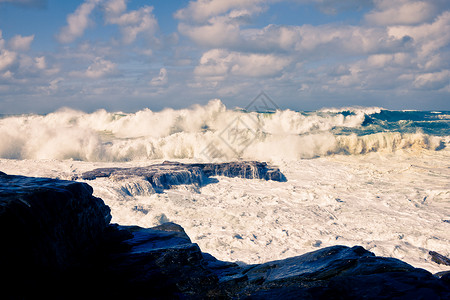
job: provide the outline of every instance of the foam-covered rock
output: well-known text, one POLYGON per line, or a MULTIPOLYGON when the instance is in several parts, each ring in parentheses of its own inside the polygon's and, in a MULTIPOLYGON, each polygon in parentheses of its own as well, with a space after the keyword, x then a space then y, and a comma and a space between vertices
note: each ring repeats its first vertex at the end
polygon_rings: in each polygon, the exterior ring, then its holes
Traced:
MULTIPOLYGON (((279 181, 286 181, 285 177, 278 168, 270 167, 265 162, 249 161, 239 161, 223 163, 183 163, 167 161, 161 164, 156 164, 144 167, 118 168, 98 168, 81 174, 80 179, 91 180, 103 177, 108 177, 117 180, 123 180, 137 177, 144 178, 151 183, 156 192, 171 188, 173 185, 190 184, 201 186, 207 183, 210 176, 218 176, 237 177, 251 179, 261 179, 279 181)), ((78 180, 78 177, 73 178, 78 180)))

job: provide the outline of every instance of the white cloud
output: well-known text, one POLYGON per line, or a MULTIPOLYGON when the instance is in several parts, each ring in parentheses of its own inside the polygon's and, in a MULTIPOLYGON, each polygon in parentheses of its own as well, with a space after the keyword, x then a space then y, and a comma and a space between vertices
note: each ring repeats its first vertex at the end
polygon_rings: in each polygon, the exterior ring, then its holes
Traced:
MULTIPOLYGON (((256 53, 287 53, 304 58, 331 56, 330 52, 335 55, 365 54, 404 51, 410 46, 410 39, 407 35, 397 36, 390 36, 385 28, 379 27, 354 26, 337 24, 330 24, 315 26, 310 25, 292 26, 274 25, 270 24, 263 28, 243 29, 242 16, 251 16, 260 12, 263 1, 226 2, 226 4, 222 4, 215 1, 192 1, 185 10, 181 10, 176 14, 182 21, 178 27, 180 33, 188 37, 197 44, 203 47, 216 48, 221 48, 234 51, 256 53), (198 22, 194 23, 185 20, 188 12, 192 13, 198 22), (243 6, 255 3, 256 7, 248 8, 243 6)), ((323 4, 331 5, 335 1, 302 0, 299 2, 317 2, 323 4)), ((348 0, 349 5, 355 2, 348 0)))
POLYGON ((46 61, 44 56, 40 56, 42 57, 37 57, 34 59, 36 68, 43 70, 46 69, 46 61))
POLYGON ((166 68, 161 68, 158 76, 154 77, 150 82, 150 85, 155 86, 159 86, 166 85, 168 82, 168 76, 166 68))
POLYGON ((199 45, 214 48, 219 48, 242 52, 288 54, 304 59, 314 59, 333 56, 332 57, 378 53, 391 53, 401 51, 409 51, 411 44, 411 38, 406 35, 394 36, 389 34, 385 28, 370 28, 346 25, 329 25, 313 26, 309 25, 295 26, 281 26, 269 25, 261 29, 254 29, 242 30, 234 24, 226 24, 217 22, 210 25, 198 26, 190 26, 186 29, 183 24, 179 26, 180 31, 199 45))
POLYGON ((190 1, 187 7, 176 12, 175 17, 181 20, 185 20, 199 22, 203 22, 207 21, 212 17, 220 15, 228 12, 233 9, 244 9, 256 11, 260 11, 261 9, 259 5, 268 1, 266 0, 229 0, 225 1, 221 0, 200 0, 196 1, 190 1))
POLYGON ((370 55, 367 59, 367 65, 371 67, 376 69, 383 68, 388 66, 393 67, 391 66, 404 67, 409 67, 413 66, 412 63, 412 58, 410 54, 402 53, 397 53, 393 54, 378 54, 370 55))
POLYGON ((97 58, 94 62, 94 63, 89 66, 85 73, 86 77, 91 78, 95 78, 93 79, 99 78, 115 73, 117 65, 111 61, 100 58, 97 58))
POLYGON ((253 54, 226 51, 221 49, 212 49, 203 54, 198 65, 193 72, 198 76, 213 77, 217 79, 222 79, 229 75, 260 77, 279 74, 290 62, 290 59, 270 54, 253 54))
MULTIPOLYGON (((158 31, 158 4, 154 7, 128 0, 83 0, 72 14, 68 15, 66 26, 59 31, 57 37, 61 43, 78 42, 57 49, 55 53, 35 52, 31 51, 42 34, 36 31, 36 35, 9 37, 22 32, 9 32, 8 40, 3 39, 0 31, 0 84, 17 93, 32 95, 36 91, 66 99, 75 99, 80 94, 98 100, 96 106, 111 105, 113 97, 118 104, 126 96, 136 99, 163 99, 177 99, 176 94, 185 93, 185 99, 192 102, 207 98, 226 95, 228 99, 251 98, 261 85, 277 98, 295 99, 301 93, 305 103, 317 99, 332 99, 336 96, 342 99, 366 99, 365 94, 387 99, 401 94, 413 96, 416 89, 444 92, 450 90, 448 81, 450 65, 450 2, 446 0, 214 0, 186 1, 185 7, 175 13, 178 23, 178 31, 166 36, 158 31), (303 20, 287 19, 285 24, 279 9, 316 9, 328 14, 338 14, 346 10, 352 10, 351 14, 343 14, 331 18, 343 22, 327 23, 326 15, 320 21, 321 25, 305 25, 303 20), (98 40, 81 38, 93 27, 94 21, 97 26, 106 26, 105 30, 96 27, 94 34, 109 34, 98 40), (148 70, 154 70, 151 77, 148 70)), ((175 100, 154 105, 186 105, 175 100)), ((13 98, 13 92, 2 92, 1 96, 8 94, 13 98)))
POLYGON ((219 47, 224 46, 231 47, 229 46, 239 45, 241 40, 240 35, 240 30, 239 25, 234 23, 228 22, 226 17, 218 17, 214 18, 207 24, 199 26, 194 26, 183 23, 180 24, 178 28, 180 32, 190 38, 199 45, 211 47, 219 47))
POLYGON ((324 25, 320 26, 306 26, 299 27, 300 37, 295 45, 295 49, 299 51, 305 51, 306 53, 319 54, 323 53, 328 56, 331 52, 333 56, 342 55, 368 54, 377 53, 389 53, 401 51, 409 51, 411 39, 408 35, 390 36, 385 28, 368 28, 356 26, 349 26, 345 25, 339 26, 324 25))
POLYGON ((445 11, 432 23, 426 23, 415 26, 393 26, 388 28, 389 34, 398 38, 398 37, 407 35, 413 38, 419 56, 423 58, 446 46, 450 43, 450 11, 445 11))
POLYGON ((104 2, 104 0, 87 0, 78 7, 74 13, 70 14, 67 18, 67 26, 63 27, 57 37, 58 41, 62 43, 69 43, 82 36, 92 21, 91 22, 90 16, 95 8, 101 4, 104 12, 105 23, 118 25, 122 34, 124 43, 128 44, 134 42, 138 34, 145 33, 149 36, 153 35, 158 27, 156 19, 152 13, 154 7, 150 6, 144 6, 136 10, 126 12, 126 0, 112 0, 104 2))
POLYGON ((413 83, 413 87, 420 89, 440 89, 450 85, 450 71, 448 70, 443 70, 443 71, 431 73, 427 73, 421 74, 417 76, 416 77, 413 83))
POLYGON ((29 36, 25 36, 16 35, 7 41, 3 40, 1 29, 0 31, 0 78, 4 80, 8 80, 9 84, 22 84, 26 83, 29 84, 36 81, 45 80, 44 78, 48 75, 58 73, 59 69, 54 67, 47 70, 46 56, 32 56, 22 53, 24 51, 28 51, 34 38, 34 35, 29 36))
POLYGON ((3 35, 1 28, 0 31, 0 49, 3 49, 5 46, 5 40, 3 38, 2 33, 3 35))
MULTIPOLYGON (((449 43, 450 33, 447 22, 447 16, 450 12, 445 12, 431 23, 423 23, 434 19, 435 8, 444 4, 432 6, 418 1, 395 0, 391 2, 378 0, 374 8, 365 18, 372 21, 359 25, 332 24, 288 26, 270 24, 262 28, 245 28, 246 21, 239 16, 253 16, 261 11, 261 7, 271 1, 252 1, 219 3, 215 1, 203 1, 191 2, 187 8, 177 12, 176 16, 180 19, 179 32, 188 37, 197 44, 211 49, 203 53, 194 71, 197 79, 214 88, 224 89, 236 83, 235 77, 260 78, 280 82, 306 87, 303 91, 333 91, 337 89, 353 88, 363 90, 377 90, 423 87, 433 89, 439 85, 428 82, 438 82, 436 73, 442 70, 443 57, 436 52, 449 43), (386 21, 381 20, 394 8, 402 9, 396 22, 391 23, 408 25, 385 26, 386 21), (335 62, 339 59, 347 60, 346 66, 336 66, 335 62), (291 61, 303 66, 300 68, 290 68, 291 61), (251 3, 255 4, 259 9, 244 7, 251 3), (187 19, 191 13, 194 20, 187 19), (431 72, 433 76, 429 75, 419 76, 431 72)), ((323 7, 343 9, 351 6, 360 7, 357 1, 351 0, 341 2, 333 0, 297 0, 302 3, 315 3, 323 7)), ((369 6, 369 1, 364 1, 363 6, 369 6)))
POLYGON ((126 4, 125 0, 108 0, 104 6, 105 12, 108 18, 109 17, 113 17, 123 13, 124 12, 125 12, 127 7, 126 4))
POLYGON ((13 76, 12 72, 8 70, 9 71, 3 72, 5 73, 1 74, 1 78, 6 79, 12 79, 13 77, 13 76))
POLYGON ((67 26, 63 27, 60 32, 57 36, 58 41, 62 43, 68 43, 72 42, 77 38, 83 35, 90 22, 89 18, 91 13, 97 5, 102 0, 87 0, 78 7, 74 13, 68 15, 67 20, 67 26))
POLYGON ((242 35, 241 25, 248 23, 254 15, 261 13, 266 7, 264 4, 271 1, 255 0, 248 0, 240 1, 232 0, 228 1, 214 0, 209 1, 203 0, 195 1, 191 1, 187 7, 176 12, 174 16, 181 20, 178 28, 179 32, 187 36, 199 45, 213 48, 228 47, 237 47, 240 45, 246 46, 245 38, 242 35))
POLYGON ((54 79, 50 81, 48 86, 47 88, 47 92, 50 93, 57 91, 59 88, 59 83, 65 80, 61 77, 54 79))
POLYGON ((26 36, 16 35, 14 37, 9 40, 9 47, 14 50, 19 51, 28 51, 30 48, 32 42, 33 42, 35 35, 26 36))
POLYGON ((115 74, 117 71, 117 65, 114 63, 108 60, 104 59, 100 57, 96 57, 94 61, 86 70, 82 72, 78 71, 74 71, 70 73, 73 76, 93 79, 97 79, 111 75, 115 74))
POLYGON ((14 63, 15 63, 17 58, 17 54, 15 52, 9 51, 5 49, 1 49, 0 52, 0 71, 4 70, 10 66, 14 63))
POLYGON ((152 12, 154 7, 150 6, 144 6, 137 10, 131 11, 125 14, 126 6, 125 2, 120 0, 109 1, 106 7, 106 22, 110 24, 115 24, 119 26, 122 33, 122 40, 127 44, 134 42, 138 34, 143 33, 149 36, 153 36, 158 26, 157 21, 152 12))
POLYGON ((434 4, 429 1, 392 0, 377 0, 375 2, 377 8, 366 15, 366 20, 372 24, 381 25, 410 25, 419 24, 430 20, 435 16, 439 9, 434 4))

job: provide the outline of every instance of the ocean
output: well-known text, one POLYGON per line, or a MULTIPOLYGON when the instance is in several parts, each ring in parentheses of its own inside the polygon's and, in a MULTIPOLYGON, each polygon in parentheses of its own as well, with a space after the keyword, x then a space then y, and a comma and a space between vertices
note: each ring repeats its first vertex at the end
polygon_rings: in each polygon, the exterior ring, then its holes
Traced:
POLYGON ((87 181, 94 189, 94 195, 102 198, 112 209, 113 222, 126 225, 152 226, 171 221, 181 225, 200 248, 220 259, 245 263, 260 263, 302 254, 323 247, 335 245, 360 245, 378 255, 397 258, 432 272, 446 271, 450 268, 431 261, 428 251, 433 250, 450 257, 450 111, 393 111, 375 107, 358 107, 336 108, 305 112, 283 109, 229 109, 219 100, 212 100, 207 104, 179 110, 167 109, 157 112, 146 109, 133 113, 111 112, 100 110, 92 113, 63 109, 44 115, 29 114, 0 116, 0 171, 10 174, 69 179, 98 167, 121 167, 144 166, 167 160, 185 162, 218 162, 238 160, 253 160, 264 161, 279 168, 287 178, 287 182, 221 177, 203 187, 181 186, 159 193, 154 192, 145 180, 136 178, 126 182, 103 178, 87 181))

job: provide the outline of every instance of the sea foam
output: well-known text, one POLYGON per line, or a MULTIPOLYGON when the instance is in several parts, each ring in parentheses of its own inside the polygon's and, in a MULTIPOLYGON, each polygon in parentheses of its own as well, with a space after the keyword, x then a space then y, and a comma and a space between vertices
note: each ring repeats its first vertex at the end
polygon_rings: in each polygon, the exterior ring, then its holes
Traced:
MULTIPOLYGON (((135 161, 161 159, 194 159, 205 160, 220 159, 227 160, 239 158, 246 159, 274 160, 278 158, 293 159, 320 157, 335 154, 363 154, 371 152, 381 152, 439 150, 446 146, 448 137, 426 133, 414 124, 407 126, 403 120, 397 120, 386 125, 386 112, 380 108, 360 108, 326 109, 314 112, 298 112, 287 109, 273 112, 249 112, 238 110, 227 109, 220 100, 212 100, 207 105, 178 110, 168 109, 157 112, 146 109, 134 113, 108 112, 102 109, 92 113, 86 113, 70 109, 64 109, 45 115, 29 115, 11 116, 0 119, 0 157, 11 159, 69 159, 85 161, 135 161), (216 151, 207 153, 211 147, 216 151)), ((435 118, 448 127, 448 120, 439 115, 435 118)), ((391 114, 397 118, 397 114, 391 114)))

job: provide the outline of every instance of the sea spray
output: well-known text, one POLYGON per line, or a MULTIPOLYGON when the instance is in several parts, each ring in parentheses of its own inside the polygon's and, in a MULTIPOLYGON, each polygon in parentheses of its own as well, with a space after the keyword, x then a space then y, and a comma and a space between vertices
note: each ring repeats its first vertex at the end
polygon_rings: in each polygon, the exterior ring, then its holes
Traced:
POLYGON ((287 109, 273 112, 248 112, 241 110, 227 109, 220 100, 212 100, 205 106, 196 105, 189 109, 167 109, 157 112, 146 109, 134 113, 108 112, 102 109, 92 113, 86 113, 70 109, 64 109, 45 115, 30 115, 10 116, 0 119, 0 157, 11 159, 69 159, 85 161, 136 161, 160 159, 190 159, 207 160, 258 159, 262 160, 311 158, 337 154, 363 154, 371 152, 394 152, 400 150, 419 152, 423 150, 440 150, 446 147, 450 129, 450 121, 449 114, 445 112, 410 112, 388 111, 378 108, 360 108, 324 109, 313 112, 298 112, 287 109), (207 149, 215 150, 205 155, 207 149))

